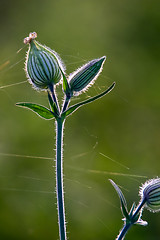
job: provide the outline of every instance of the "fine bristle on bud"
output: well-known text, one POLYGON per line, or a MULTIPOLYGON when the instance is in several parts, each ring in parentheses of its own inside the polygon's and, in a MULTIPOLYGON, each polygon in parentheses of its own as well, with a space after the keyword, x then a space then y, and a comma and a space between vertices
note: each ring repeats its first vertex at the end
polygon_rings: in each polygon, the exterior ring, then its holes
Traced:
POLYGON ((82 66, 82 67, 78 69, 69 76, 69 83, 72 93, 72 94, 77 95, 81 94, 81 93, 86 91, 95 81, 101 72, 103 67, 104 61, 105 63, 106 57, 104 56, 98 59, 95 59, 82 66))
POLYGON ((43 45, 36 41, 35 40, 36 36, 37 38, 37 34, 38 33, 34 32, 29 34, 29 37, 25 38, 24 41, 25 44, 29 44, 29 49, 27 53, 25 65, 25 70, 29 81, 33 86, 35 88, 38 90, 43 90, 50 89, 55 85, 59 83, 62 78, 62 70, 64 73, 64 70, 62 62, 60 58, 56 52, 43 45))
POLYGON ((156 178, 145 182, 140 188, 139 195, 141 196, 141 200, 144 201, 145 201, 145 205, 149 210, 153 212, 157 212, 160 211, 160 178, 156 178))
POLYGON ((29 44, 33 39, 37 38, 37 33, 35 32, 33 32, 29 34, 29 37, 26 37, 24 40, 24 44, 29 44))

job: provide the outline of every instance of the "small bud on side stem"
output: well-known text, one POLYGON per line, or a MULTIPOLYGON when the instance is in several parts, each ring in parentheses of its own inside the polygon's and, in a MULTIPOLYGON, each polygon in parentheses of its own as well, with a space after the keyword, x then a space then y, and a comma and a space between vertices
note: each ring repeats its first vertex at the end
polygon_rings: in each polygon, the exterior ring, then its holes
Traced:
POLYGON ((105 56, 102 57, 98 59, 95 59, 89 62, 74 72, 69 76, 69 83, 71 90, 72 93, 76 95, 78 95, 87 90, 94 82, 99 75, 102 70, 104 62, 105 62, 106 58, 105 56))
POLYGON ((126 201, 122 192, 116 184, 111 180, 110 181, 114 187, 117 192, 120 199, 122 212, 124 216, 123 221, 124 221, 124 225, 122 229, 120 230, 119 234, 116 239, 117 240, 123 240, 128 231, 132 225, 136 224, 140 225, 145 226, 149 223, 146 222, 141 219, 143 211, 145 207, 149 209, 149 210, 153 212, 157 212, 160 211, 160 178, 157 177, 157 178, 146 181, 140 188, 139 194, 141 198, 141 199, 136 208, 135 203, 133 203, 129 213, 126 207, 126 201))

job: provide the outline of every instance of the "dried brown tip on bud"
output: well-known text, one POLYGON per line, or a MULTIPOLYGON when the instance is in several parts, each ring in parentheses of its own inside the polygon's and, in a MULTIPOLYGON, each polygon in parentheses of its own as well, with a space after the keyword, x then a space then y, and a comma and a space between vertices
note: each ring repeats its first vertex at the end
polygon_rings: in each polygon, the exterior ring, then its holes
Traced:
POLYGON ((24 40, 24 44, 26 44, 30 43, 33 39, 37 38, 37 33, 35 32, 31 33, 30 33, 28 38, 27 36, 24 40))

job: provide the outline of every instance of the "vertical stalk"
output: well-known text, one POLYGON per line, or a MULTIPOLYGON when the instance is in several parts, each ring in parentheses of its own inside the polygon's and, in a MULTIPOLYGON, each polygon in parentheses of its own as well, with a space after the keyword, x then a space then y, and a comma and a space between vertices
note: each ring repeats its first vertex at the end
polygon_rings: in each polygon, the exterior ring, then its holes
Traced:
POLYGON ((123 240, 130 227, 132 226, 131 222, 130 224, 125 224, 121 231, 120 232, 117 238, 115 239, 118 240, 123 240))
POLYGON ((66 240, 67 238, 66 234, 65 215, 64 200, 63 181, 63 156, 62 158, 63 150, 63 135, 64 121, 63 121, 59 118, 56 123, 56 186, 57 198, 58 216, 59 230, 60 240, 66 240))

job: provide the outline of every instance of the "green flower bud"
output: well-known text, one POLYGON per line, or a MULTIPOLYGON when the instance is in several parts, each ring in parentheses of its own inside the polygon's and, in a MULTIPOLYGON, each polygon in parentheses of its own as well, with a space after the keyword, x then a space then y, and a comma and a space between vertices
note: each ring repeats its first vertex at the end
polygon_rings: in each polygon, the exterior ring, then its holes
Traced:
POLYGON ((106 57, 104 55, 103 57, 91 61, 84 65, 80 68, 78 69, 69 76, 69 83, 72 94, 77 95, 78 95, 85 91, 94 83, 96 79, 99 75, 102 70, 106 57))
POLYGON ((152 179, 144 183, 140 189, 140 191, 139 193, 141 197, 141 201, 143 201, 145 202, 145 206, 151 211, 153 212, 157 212, 160 211, 160 178, 154 178, 156 179, 152 179))
POLYGON ((41 44, 34 40, 37 36, 38 35, 34 32, 29 34, 29 37, 25 38, 24 41, 25 44, 29 44, 29 51, 28 49, 25 65, 25 70, 30 83, 36 88, 41 90, 45 90, 53 87, 53 85, 57 84, 62 78, 61 70, 64 71, 64 68, 62 62, 56 52, 41 44))

